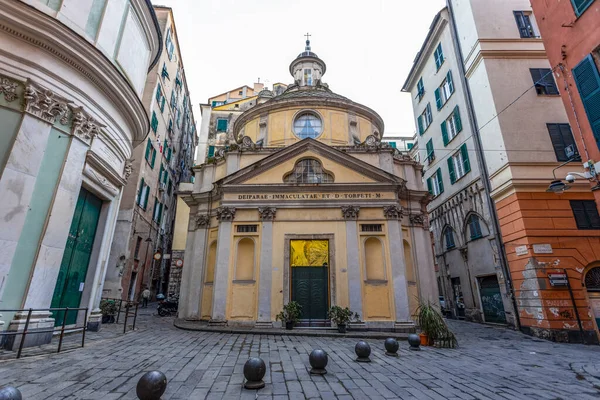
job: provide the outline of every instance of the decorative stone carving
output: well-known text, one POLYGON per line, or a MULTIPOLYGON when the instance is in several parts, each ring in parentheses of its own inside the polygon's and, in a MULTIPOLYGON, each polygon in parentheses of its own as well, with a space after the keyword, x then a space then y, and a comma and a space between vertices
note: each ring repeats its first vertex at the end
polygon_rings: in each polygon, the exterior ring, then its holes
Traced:
POLYGON ((220 207, 216 209, 217 219, 220 221, 233 221, 235 216, 236 210, 234 207, 220 207))
POLYGON ((386 219, 394 219, 396 220, 401 219, 404 214, 404 210, 400 207, 396 205, 392 205, 388 206, 384 206, 383 208, 383 212, 386 219))
POLYGON ((464 247, 459 248, 460 253, 465 263, 468 261, 468 247, 464 246, 464 247))
POLYGON ((272 207, 259 207, 258 210, 261 220, 266 221, 272 221, 275 219, 276 213, 276 208, 272 207))
POLYGON ((125 162, 124 170, 123 172, 125 181, 127 182, 133 171, 133 159, 130 159, 125 162))
POLYGON ((93 117, 89 116, 84 112, 82 108, 73 109, 73 119, 72 134, 82 139, 86 140, 90 140, 99 133, 102 126, 95 121, 93 117))
POLYGON ((18 84, 14 82, 13 82, 6 78, 2 78, 0 81, 0 94, 4 94, 4 97, 7 102, 11 102, 15 100, 16 100, 17 96, 16 90, 18 86, 18 84))
POLYGON ((200 214, 195 217, 195 225, 196 229, 205 228, 209 226, 210 224, 210 219, 209 215, 205 214, 200 214))
POLYGON ((51 90, 45 89, 39 89, 29 84, 25 89, 24 97, 25 101, 25 111, 46 121, 52 124, 54 124, 58 118, 61 125, 67 125, 69 121, 69 101, 55 94, 51 90))
POLYGON ((354 220, 358 219, 359 212, 360 208, 359 206, 353 206, 350 205, 346 206, 342 206, 341 208, 342 214, 344 219, 350 220, 354 220))
POLYGON ((409 218, 410 221, 412 225, 414 225, 423 226, 425 223, 425 215, 423 214, 411 214, 409 218))
POLYGON ((425 206, 429 204, 432 200, 434 196, 431 193, 427 192, 427 193, 420 201, 421 204, 425 206))
POLYGON ((378 147, 376 146, 380 143, 379 142, 378 138, 374 135, 369 135, 365 140, 364 144, 368 147, 378 147))
POLYGON ((245 135, 242 139, 241 146, 242 149, 248 149, 252 150, 256 148, 256 146, 255 144, 250 137, 246 136, 245 135))

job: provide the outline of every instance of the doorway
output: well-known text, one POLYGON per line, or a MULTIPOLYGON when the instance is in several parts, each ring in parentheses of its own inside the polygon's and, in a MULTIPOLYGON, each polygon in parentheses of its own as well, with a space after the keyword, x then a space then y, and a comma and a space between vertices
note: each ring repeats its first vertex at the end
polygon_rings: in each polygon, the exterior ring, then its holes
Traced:
MULTIPOLYGON (((84 289, 85 281, 92 251, 102 204, 101 200, 83 187, 80 191, 71 225, 56 284, 51 305, 52 308, 80 308, 81 296, 84 289)), ((66 325, 76 324, 78 313, 74 311, 67 314, 66 325)), ((62 325, 65 312, 58 312, 54 314, 56 326, 62 325)))
POLYGON ((595 267, 590 269, 585 276, 585 285, 589 301, 590 308, 592 312, 593 316, 596 322, 596 328, 600 330, 600 267, 595 267))
POLYGON ((330 326, 327 315, 329 307, 329 240, 290 240, 291 299, 299 303, 302 308, 299 326, 330 326))
POLYGON ((501 293, 496 274, 489 276, 478 278, 479 282, 481 301, 485 322, 492 323, 506 324, 506 317, 501 293))

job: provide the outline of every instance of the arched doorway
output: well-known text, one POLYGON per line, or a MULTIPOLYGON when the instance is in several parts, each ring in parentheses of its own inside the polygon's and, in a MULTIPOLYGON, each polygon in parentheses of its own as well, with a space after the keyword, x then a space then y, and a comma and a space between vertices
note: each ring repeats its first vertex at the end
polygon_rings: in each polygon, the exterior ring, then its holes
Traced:
POLYGON ((591 311, 596 322, 597 329, 600 329, 600 266, 590 269, 585 276, 585 285, 587 292, 591 311))

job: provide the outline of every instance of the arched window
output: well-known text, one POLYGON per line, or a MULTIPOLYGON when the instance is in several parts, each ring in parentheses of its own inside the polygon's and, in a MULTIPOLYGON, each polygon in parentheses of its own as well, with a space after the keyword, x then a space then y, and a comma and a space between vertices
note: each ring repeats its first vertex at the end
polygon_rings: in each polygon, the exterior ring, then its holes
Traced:
POLYGON ((314 159, 304 159, 296 163, 293 171, 284 177, 284 183, 298 183, 309 184, 332 183, 334 179, 332 175, 324 171, 320 162, 314 159))
POLYGON ((237 251, 235 280, 249 281, 254 279, 255 248, 255 245, 253 240, 249 238, 243 238, 238 242, 237 251))
POLYGON ((477 239, 482 237, 482 233, 480 221, 479 217, 476 215, 472 214, 469 218, 467 222, 469 228, 471 241, 472 240, 477 239))
POLYGON ((445 228, 444 233, 444 238, 446 249, 451 249, 455 247, 454 233, 453 229, 449 226, 445 228))
POLYGON ((367 239, 364 243, 366 274, 366 280, 376 280, 381 281, 385 280, 385 263, 382 243, 380 239, 375 237, 372 237, 367 239))
POLYGON ((204 283, 213 283, 214 279, 216 258, 217 243, 215 240, 209 247, 208 257, 207 262, 207 267, 204 279, 204 283))
POLYGON ((591 291, 600 292, 600 267, 595 267, 597 268, 593 268, 586 274, 585 279, 585 284, 587 291, 591 291))

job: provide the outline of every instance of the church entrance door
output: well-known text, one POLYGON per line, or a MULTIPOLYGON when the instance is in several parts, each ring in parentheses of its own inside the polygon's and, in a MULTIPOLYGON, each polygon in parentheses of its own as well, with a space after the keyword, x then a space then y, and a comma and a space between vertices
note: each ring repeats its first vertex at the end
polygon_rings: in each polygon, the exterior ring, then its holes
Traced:
POLYGON ((329 326, 327 315, 329 307, 329 240, 290 240, 291 294, 291 300, 298 302, 302 307, 302 312, 299 326, 329 326))

